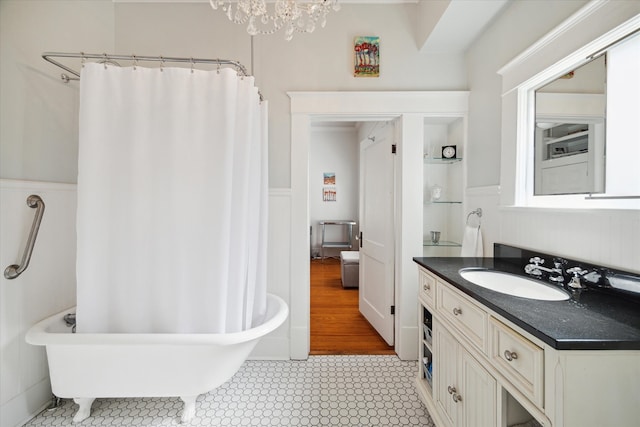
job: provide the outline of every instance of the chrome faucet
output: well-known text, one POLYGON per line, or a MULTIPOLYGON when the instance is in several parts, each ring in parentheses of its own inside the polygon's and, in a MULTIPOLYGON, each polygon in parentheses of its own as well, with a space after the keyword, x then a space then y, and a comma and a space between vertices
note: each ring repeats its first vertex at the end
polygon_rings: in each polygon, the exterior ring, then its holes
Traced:
POLYGON ((584 282, 592 284, 597 286, 606 288, 611 287, 609 277, 613 276, 613 273, 606 268, 602 267, 598 267, 593 270, 582 275, 584 282))
POLYGON ((581 267, 577 266, 566 270, 568 274, 573 274, 573 276, 568 284, 569 287, 575 289, 581 289, 585 287, 581 284, 580 277, 587 273, 587 270, 583 270, 581 267))
POLYGON ((541 276, 543 271, 549 273, 549 280, 553 282, 562 283, 564 280, 563 271, 563 267, 566 261, 560 258, 554 258, 554 268, 550 268, 544 267, 540 264, 544 264, 545 260, 541 258, 536 256, 529 260, 530 264, 527 264, 524 269, 526 273, 537 277, 541 276))

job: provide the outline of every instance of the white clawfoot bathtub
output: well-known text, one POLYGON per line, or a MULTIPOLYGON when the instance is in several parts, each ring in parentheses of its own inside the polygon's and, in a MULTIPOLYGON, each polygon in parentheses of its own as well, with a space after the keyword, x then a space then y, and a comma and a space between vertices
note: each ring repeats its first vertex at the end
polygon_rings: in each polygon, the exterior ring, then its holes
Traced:
POLYGON ((128 397, 180 397, 185 403, 180 421, 187 422, 196 415, 196 398, 228 381, 240 368, 261 337, 276 329, 285 321, 288 315, 288 307, 282 299, 274 295, 267 294, 267 311, 264 323, 243 332, 226 334, 117 334, 71 333, 71 328, 66 326, 62 316, 75 310, 70 309, 50 317, 33 326, 26 335, 26 340, 29 344, 46 346, 52 390, 55 395, 62 398, 73 398, 80 408, 72 421, 79 422, 90 416, 91 406, 95 398, 128 397))

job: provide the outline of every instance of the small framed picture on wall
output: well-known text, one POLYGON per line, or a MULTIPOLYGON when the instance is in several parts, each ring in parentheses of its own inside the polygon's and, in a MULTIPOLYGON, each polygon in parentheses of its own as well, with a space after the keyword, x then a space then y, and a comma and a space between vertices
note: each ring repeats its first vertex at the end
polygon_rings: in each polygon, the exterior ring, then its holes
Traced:
POLYGON ((380 42, 379 37, 373 36, 359 36, 355 38, 354 45, 354 77, 379 77, 380 73, 380 42))
POLYGON ((335 173, 330 172, 326 172, 324 173, 323 174, 323 184, 326 185, 335 185, 336 183, 336 178, 335 173))
POLYGON ((324 187, 323 190, 323 201, 326 202, 335 202, 336 200, 336 191, 335 187, 324 187))

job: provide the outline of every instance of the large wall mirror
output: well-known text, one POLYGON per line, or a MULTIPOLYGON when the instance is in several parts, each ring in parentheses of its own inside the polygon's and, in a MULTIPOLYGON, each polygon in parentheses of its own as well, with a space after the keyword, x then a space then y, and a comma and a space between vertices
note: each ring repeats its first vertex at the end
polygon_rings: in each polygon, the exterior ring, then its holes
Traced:
POLYGON ((603 54, 535 90, 535 151, 534 168, 535 174, 534 195, 546 195, 592 193, 600 193, 604 192, 605 170, 605 151, 606 54, 603 54))
POLYGON ((640 142, 638 138, 640 126, 640 33, 637 31, 616 42, 566 73, 535 89, 534 170, 534 196, 550 195, 585 194, 589 197, 598 198, 637 198, 640 193, 640 142))

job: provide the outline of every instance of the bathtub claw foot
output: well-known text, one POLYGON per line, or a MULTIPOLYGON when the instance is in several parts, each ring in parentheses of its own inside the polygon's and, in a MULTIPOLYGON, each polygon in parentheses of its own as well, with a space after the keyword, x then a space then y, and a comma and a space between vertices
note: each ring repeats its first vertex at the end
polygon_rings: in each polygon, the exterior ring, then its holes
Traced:
POLYGON ((74 402, 79 405, 79 408, 73 419, 73 423, 79 423, 81 422, 90 416, 92 403, 96 398, 73 398, 74 402))
POLYGON ((181 400, 184 402, 184 406, 181 417, 181 423, 187 423, 191 421, 194 417, 196 413, 196 402, 198 395, 194 396, 180 396, 181 400))

